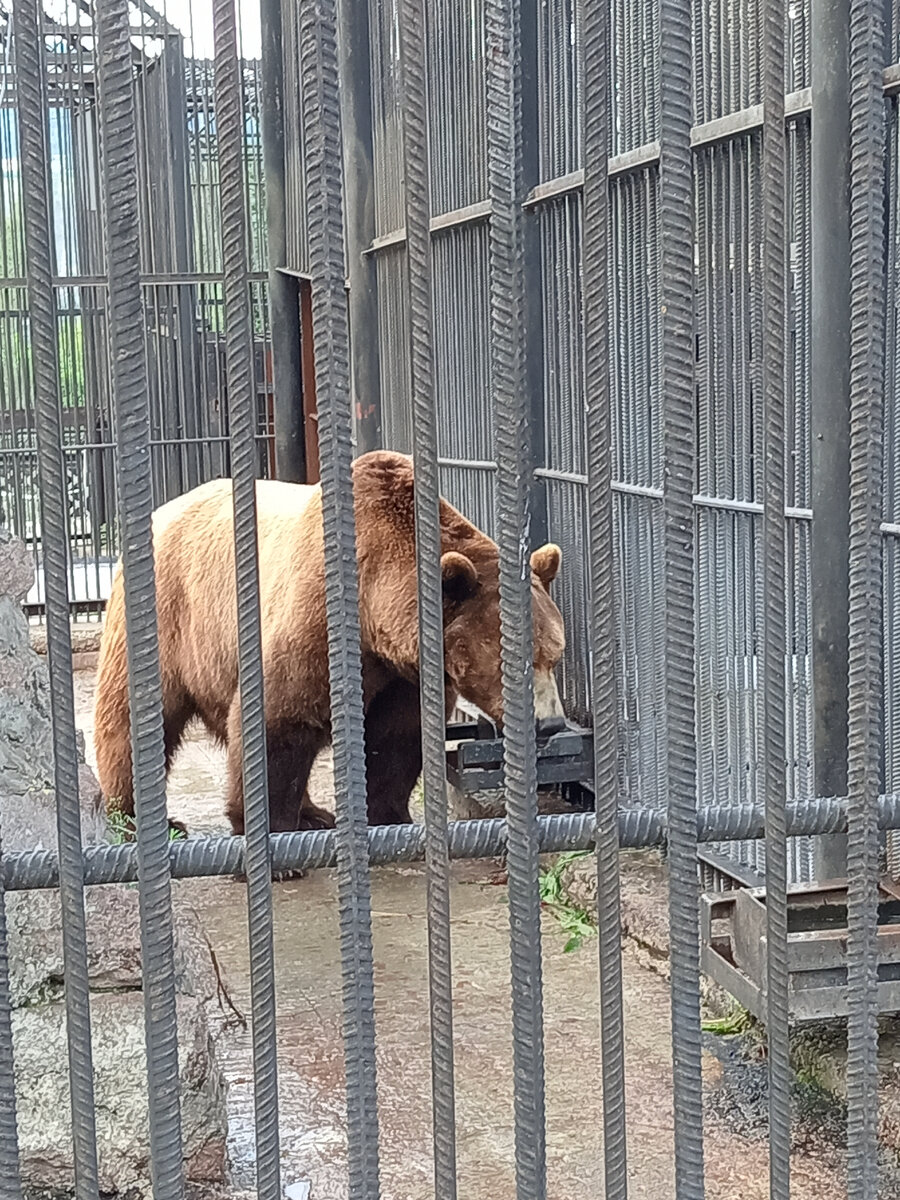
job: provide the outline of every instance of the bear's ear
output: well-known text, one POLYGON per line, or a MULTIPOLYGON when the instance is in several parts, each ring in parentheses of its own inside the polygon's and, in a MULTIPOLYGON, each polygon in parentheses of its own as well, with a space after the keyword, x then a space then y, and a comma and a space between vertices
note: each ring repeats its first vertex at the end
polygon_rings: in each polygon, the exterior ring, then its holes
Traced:
POLYGON ((442 583, 445 598, 458 602, 466 599, 474 593, 478 585, 477 572, 471 560, 461 553, 450 551, 442 555, 441 560, 442 583))
POLYGON ((558 573, 561 561, 561 551, 559 545, 548 543, 533 552, 531 556, 531 567, 545 588, 548 588, 558 573))

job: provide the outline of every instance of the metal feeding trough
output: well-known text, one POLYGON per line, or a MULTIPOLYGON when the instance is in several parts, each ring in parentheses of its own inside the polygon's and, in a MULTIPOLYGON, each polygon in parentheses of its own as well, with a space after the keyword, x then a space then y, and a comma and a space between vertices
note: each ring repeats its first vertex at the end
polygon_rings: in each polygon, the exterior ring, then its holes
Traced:
MULTIPOLYGON (((788 919, 789 1018, 796 1024, 847 1016, 847 881, 842 880, 831 883, 799 885, 788 891, 788 919)), ((703 971, 759 1019, 766 1020, 767 949, 765 888, 741 888, 732 892, 701 896, 701 960, 703 971)), ((900 1012, 900 889, 886 878, 879 881, 878 928, 878 980, 879 1012, 900 1012)))
MULTIPOLYGON (((446 732, 447 748, 447 778, 450 783, 465 794, 501 789, 504 783, 503 740, 494 725, 484 718, 448 724, 446 732)), ((552 723, 546 722, 538 729, 537 748, 538 787, 543 787, 590 782, 593 777, 593 750, 592 731, 561 720, 552 723)))

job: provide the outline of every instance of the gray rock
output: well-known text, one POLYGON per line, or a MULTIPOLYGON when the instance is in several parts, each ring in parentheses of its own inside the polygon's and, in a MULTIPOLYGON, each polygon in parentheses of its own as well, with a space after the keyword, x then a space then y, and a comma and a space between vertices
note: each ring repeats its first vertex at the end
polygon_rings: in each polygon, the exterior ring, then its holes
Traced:
POLYGON ((7 596, 19 604, 24 600, 34 581, 34 564, 32 556, 25 544, 8 530, 0 527, 0 596, 7 596))
MULTIPOLYGON (((33 561, 25 546, 0 528, 0 732, 0 829, 4 852, 57 849, 53 738, 52 731, 49 676, 46 662, 32 648, 20 602, 33 582, 33 561)), ((79 755, 79 800, 82 816, 82 836, 86 843, 104 840, 107 832, 98 783, 84 761, 84 737, 76 745, 79 755)))
MULTIPOLYGON (((63 1000, 63 973, 61 899, 55 890, 27 893, 10 893, 6 898, 11 995, 14 1008, 63 1000)), ((85 903, 87 930, 89 989, 98 992, 140 990, 142 986, 141 967, 139 893, 128 885, 109 885, 85 890, 85 903)), ((198 921, 190 912, 179 909, 174 916, 176 984, 179 993, 206 1003, 216 998, 218 987, 210 950, 198 921)))
MULTIPOLYGON (((139 893, 133 885, 115 885, 85 890, 100 1187, 103 1193, 146 1195, 150 1192, 147 1082, 141 968, 139 893)), ((16 1088, 23 1183, 30 1194, 70 1193, 74 1182, 65 1008, 60 896, 56 891, 10 893, 5 897, 16 1061, 16 1088)), ((32 559, 25 547, 0 529, 0 825, 4 853, 57 849, 57 814, 49 679, 46 662, 33 650, 20 602, 33 581, 32 559)), ((219 993, 212 953, 195 916, 181 907, 174 913, 178 1043, 186 1178, 194 1184, 223 1184, 226 1177, 225 1087, 204 1007, 219 993)), ((84 737, 76 736, 79 805, 84 844, 107 840, 107 826, 98 783, 84 761, 84 737)))
MULTIPOLYGON (((138 992, 92 995, 91 1006, 99 1180, 101 1192, 149 1196, 149 1133, 143 999, 138 992)), ((27 1191, 67 1193, 74 1187, 65 1012, 61 1003, 17 1010, 12 1019, 16 1063, 18 1122, 22 1182, 27 1191)), ((185 1171, 188 1180, 195 1183, 225 1182, 227 1125, 224 1082, 216 1060, 203 1003, 191 997, 177 998, 177 1026, 185 1171)))

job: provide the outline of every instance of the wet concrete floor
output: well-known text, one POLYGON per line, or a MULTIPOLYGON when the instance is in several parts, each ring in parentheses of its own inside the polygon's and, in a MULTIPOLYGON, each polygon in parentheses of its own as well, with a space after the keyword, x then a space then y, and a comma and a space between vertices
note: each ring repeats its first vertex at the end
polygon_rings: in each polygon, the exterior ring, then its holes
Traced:
MULTIPOLYGON (((343 1200, 348 1195, 336 877, 324 870, 274 887, 281 1151, 284 1183, 310 1181, 310 1200, 343 1200)), ((460 1200, 513 1200, 515 1190, 508 921, 505 888, 488 883, 495 863, 455 863, 451 890, 458 1167, 460 1200)), ((418 865, 373 870, 372 886, 382 1193, 386 1200, 422 1200, 433 1195, 429 1018, 424 871, 418 865)), ((567 955, 559 927, 547 916, 543 944, 547 1126, 548 1196, 553 1200, 593 1200, 602 1194, 602 1123, 596 942, 567 955)), ((633 1200, 663 1200, 674 1195, 669 991, 665 981, 624 954, 629 1193, 633 1200)), ((194 908, 203 923, 235 1006, 250 1017, 246 890, 232 879, 177 881, 174 902, 194 908)), ((225 831, 223 753, 195 731, 180 754, 170 782, 170 812, 196 831, 225 831)), ((761 1200, 769 1194, 766 1146, 762 1139, 737 1135, 712 1113, 706 1120, 706 1193, 710 1200, 761 1200)), ((229 1145, 235 1193, 253 1188, 254 1164, 251 1032, 223 1013, 221 1051, 229 1084, 229 1145)), ((844 1194, 844 1183, 831 1155, 805 1149, 795 1155, 792 1188, 794 1200, 813 1200, 844 1194)), ((76 676, 79 723, 85 729, 90 761, 92 674, 76 676)), ((328 762, 319 765, 313 787, 319 803, 328 801, 328 762)), ((714 1087, 719 1066, 711 1056, 704 1061, 709 1084, 714 1087)))

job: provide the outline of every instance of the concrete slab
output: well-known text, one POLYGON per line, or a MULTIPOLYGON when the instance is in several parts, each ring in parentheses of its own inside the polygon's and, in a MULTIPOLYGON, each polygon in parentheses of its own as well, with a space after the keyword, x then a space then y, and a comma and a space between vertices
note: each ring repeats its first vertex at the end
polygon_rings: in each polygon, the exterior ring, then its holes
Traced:
MULTIPOLYGON (((274 887, 282 1162, 285 1184, 309 1182, 309 1200, 343 1200, 348 1195, 336 878, 329 870, 274 887)), ((513 1200, 515 1195, 508 931, 506 889, 488 884, 494 863, 454 863, 451 893, 454 977, 459 1193, 466 1200, 513 1200)), ((424 870, 418 865, 373 871, 373 913, 383 1194, 386 1200, 424 1200, 433 1195, 428 989, 424 870)), ((544 922, 544 994, 546 1039, 548 1194, 554 1200, 593 1200, 602 1193, 602 1125, 596 944, 588 940, 576 953, 563 953, 565 939, 549 915, 544 922)), ((624 964, 630 1196, 635 1200, 663 1200, 674 1195, 669 993, 666 982, 626 954, 624 964)), ((174 884, 175 903, 192 906, 201 918, 235 1005, 250 1016, 246 888, 230 880, 189 880, 174 884)), ((714 1113, 706 1122, 707 1196, 712 1200, 761 1200, 769 1194, 765 1140, 736 1134, 714 1113)), ((172 772, 170 811, 196 831, 223 831, 223 754, 199 731, 192 733, 172 772)), ((254 1158, 251 1035, 248 1027, 230 1026, 223 1048, 229 1088, 229 1145, 235 1193, 252 1187, 254 1158)), ((844 1185, 839 1164, 827 1149, 803 1147, 796 1153, 792 1197, 804 1200, 842 1194, 844 1185)), ((93 676, 76 676, 79 723, 85 731, 90 761, 93 676)), ((320 763, 314 788, 319 803, 328 798, 328 762, 320 763)), ((711 1056, 704 1063, 711 1085, 720 1066, 711 1056)))

